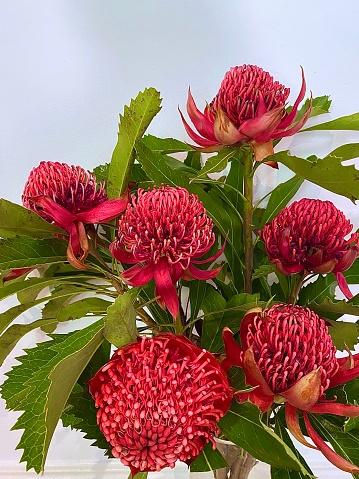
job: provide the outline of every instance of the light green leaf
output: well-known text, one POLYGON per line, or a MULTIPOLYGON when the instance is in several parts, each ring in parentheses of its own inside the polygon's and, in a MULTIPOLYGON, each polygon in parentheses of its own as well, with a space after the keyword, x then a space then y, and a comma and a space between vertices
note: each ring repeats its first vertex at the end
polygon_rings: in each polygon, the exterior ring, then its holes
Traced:
POLYGON ((173 138, 159 138, 155 136, 149 134, 144 136, 142 140, 147 147, 153 151, 156 151, 161 153, 168 154, 180 152, 193 151, 193 148, 187 144, 183 142, 173 138))
POLYGON ((109 306, 112 302, 99 298, 93 297, 88 297, 74 302, 64 307, 58 312, 57 317, 58 321, 64 321, 77 319, 85 317, 88 315, 95 315, 104 314, 109 306))
POLYGON ((265 209, 261 222, 261 229, 268 222, 270 221, 284 208, 297 192, 304 181, 304 178, 297 175, 285 182, 278 185, 272 192, 269 199, 267 207, 265 209))
POLYGON ((159 112, 161 101, 159 92, 152 88, 146 88, 143 92, 139 92, 136 98, 130 102, 130 106, 124 106, 124 114, 120 116, 118 140, 114 150, 109 168, 108 176, 107 191, 109 198, 115 198, 125 191, 129 179, 132 166, 135 159, 135 149, 134 151, 135 142, 141 138, 155 115, 159 112))
POLYGON ((303 129, 301 131, 327 130, 359 130, 359 112, 349 115, 345 116, 326 122, 303 129))
POLYGON ((346 349, 346 345, 350 350, 354 350, 355 345, 358 343, 359 329, 359 325, 356 323, 351 323, 343 321, 330 321, 331 327, 329 327, 329 332, 333 342, 337 349, 343 351, 346 349))
POLYGON ((208 442, 198 457, 191 463, 190 468, 190 472, 200 472, 213 471, 219 469, 229 467, 226 461, 218 450, 218 449, 213 450, 212 444, 208 442))
POLYGON ((259 409, 254 405, 248 402, 240 404, 234 400, 229 411, 219 422, 219 426, 223 434, 230 440, 244 449, 256 458, 273 466, 302 472, 304 474, 308 474, 308 472, 293 452, 275 432, 261 421, 259 409))
POLYGON ((24 429, 18 448, 24 450, 21 461, 27 461, 27 469, 34 468, 38 474, 43 471, 50 442, 57 424, 70 394, 80 375, 103 340, 102 330, 104 321, 99 321, 83 329, 64 335, 52 335, 53 340, 38 344, 35 348, 26 350, 26 355, 17 358, 20 364, 16 366, 7 374, 8 378, 2 386, 1 391, 9 409, 23 412, 17 421, 13 429, 24 429))
POLYGON ((136 340, 137 331, 136 326, 136 313, 132 303, 132 299, 130 294, 126 293, 117 297, 112 305, 107 308, 107 314, 105 318, 104 337, 118 348, 136 340))
POLYGON ((140 472, 138 473, 134 476, 132 476, 131 472, 128 477, 128 479, 147 479, 148 475, 148 473, 146 472, 140 472))
POLYGON ((17 236, 27 236, 33 238, 52 238, 54 233, 63 233, 63 231, 42 219, 39 215, 25 208, 4 199, 0 199, 0 237, 5 238, 13 238, 17 236))
POLYGON ((29 267, 45 264, 49 264, 65 262, 67 261, 66 255, 67 245, 66 241, 54 238, 55 239, 37 239, 26 237, 21 237, 17 238, 0 240, 0 270, 4 270, 29 267))
MULTIPOLYGON (((330 97, 326 95, 318 97, 312 99, 312 106, 310 114, 310 118, 323 114, 328 113, 332 102, 329 98, 330 97)), ((302 118, 304 114, 307 109, 309 103, 309 99, 306 99, 303 105, 297 114, 295 121, 297 121, 302 118)), ((304 130, 299 130, 302 131, 304 130)))
POLYGON ((208 158, 204 166, 197 175, 195 179, 201 178, 213 173, 222 172, 227 166, 229 161, 237 152, 237 148, 230 147, 226 147, 221 149, 219 153, 215 155, 208 158))
POLYGON ((348 198, 353 202, 359 198, 359 171, 352 165, 345 166, 342 164, 343 158, 330 154, 326 157, 322 159, 304 159, 290 155, 288 151, 283 151, 269 157, 267 159, 277 161, 285 165, 295 173, 313 183, 330 191, 348 198))

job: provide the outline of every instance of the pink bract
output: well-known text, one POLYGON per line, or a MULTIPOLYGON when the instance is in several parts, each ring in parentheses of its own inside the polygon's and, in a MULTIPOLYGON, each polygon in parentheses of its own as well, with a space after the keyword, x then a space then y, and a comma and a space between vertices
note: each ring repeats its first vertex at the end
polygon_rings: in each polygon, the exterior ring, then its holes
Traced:
POLYGON ((90 392, 94 398, 98 409, 97 420, 100 428, 111 445, 113 455, 119 458, 123 464, 130 467, 133 476, 140 471, 159 471, 167 466, 173 468, 177 460, 183 461, 189 464, 197 457, 207 442, 211 441, 215 448, 214 434, 219 432, 217 422, 226 413, 229 408, 233 394, 226 375, 212 354, 195 346, 183 336, 177 336, 167 332, 153 338, 144 337, 117 350, 107 364, 101 368, 90 382, 90 392))
POLYGON ((67 256, 68 261, 75 267, 79 269, 86 269, 84 262, 88 254, 89 249, 88 238, 84 224, 95 224, 108 221, 119 215, 125 208, 128 201, 128 192, 119 198, 109 200, 102 183, 97 185, 95 175, 79 166, 73 166, 63 163, 41 161, 38 167, 32 169, 25 185, 22 200, 25 207, 34 211, 47 221, 65 230, 70 235, 67 256))
MULTIPOLYGON (((255 65, 244 65, 231 68, 225 75, 218 92, 210 104, 206 105, 203 114, 197 107, 190 91, 188 92, 187 111, 195 130, 189 125, 180 111, 181 117, 186 130, 191 139, 199 146, 195 148, 205 152, 219 151, 223 146, 248 143, 253 147, 255 159, 261 161, 273 153, 273 140, 290 136, 299 131, 309 118, 311 109, 311 98, 306 110, 300 119, 296 120, 299 105, 305 96, 306 86, 302 68, 302 87, 290 113, 286 112, 286 104, 290 91, 276 80, 267 72, 255 65)), ((272 161, 270 166, 276 166, 272 161)))
POLYGON ((153 279, 156 285, 155 296, 160 296, 159 304, 168 308, 173 317, 177 317, 179 309, 179 303, 175 285, 180 278, 208 280, 216 276, 221 269, 205 270, 199 269, 194 265, 213 261, 221 255, 223 248, 206 260, 197 259, 209 251, 215 240, 212 220, 207 216, 206 211, 196 195, 190 193, 183 187, 163 186, 146 191, 140 188, 127 207, 125 212, 119 219, 118 237, 110 246, 110 250, 113 256, 121 262, 135 265, 121 274, 121 278, 128 284, 134 286, 143 286, 153 279))
POLYGON ((359 376, 359 353, 353 356, 350 352, 347 358, 336 358, 336 349, 332 342, 325 320, 309 309, 298 306, 280 304, 262 311, 258 308, 247 313, 241 323, 240 329, 241 347, 234 341, 232 332, 227 328, 222 332, 226 350, 226 357, 222 363, 222 367, 227 370, 234 365, 243 367, 247 384, 255 388, 251 391, 235 393, 236 399, 240 402, 248 400, 257 405, 262 412, 269 410, 273 405, 285 403, 286 420, 288 428, 295 438, 306 446, 313 447, 304 437, 299 424, 299 410, 301 410, 305 420, 307 432, 317 448, 337 467, 353 474, 359 473, 359 468, 341 457, 327 446, 311 425, 307 413, 332 414, 351 417, 359 417, 359 407, 349 404, 343 404, 326 400, 325 391, 330 388, 346 382, 359 376))
POLYGON ((334 206, 332 202, 313 199, 304 198, 283 209, 270 223, 266 224, 261 232, 261 236, 265 244, 267 253, 271 262, 276 265, 277 269, 284 275, 290 275, 302 272, 323 274, 331 272, 336 276, 339 287, 349 300, 353 297, 342 273, 352 265, 359 253, 358 239, 359 233, 353 233, 347 240, 346 237, 352 232, 353 226, 343 213, 334 206))

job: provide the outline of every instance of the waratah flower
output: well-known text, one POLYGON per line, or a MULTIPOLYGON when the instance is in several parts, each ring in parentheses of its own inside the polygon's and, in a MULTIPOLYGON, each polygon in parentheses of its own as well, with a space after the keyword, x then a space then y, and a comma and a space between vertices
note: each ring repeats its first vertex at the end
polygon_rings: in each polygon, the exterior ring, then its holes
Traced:
POLYGON ((38 166, 32 170, 25 185, 22 200, 25 207, 34 211, 47 221, 67 231, 70 235, 67 256, 69 262, 77 268, 84 269, 83 263, 88 255, 89 247, 85 224, 95 224, 108 221, 121 213, 125 208, 128 201, 128 193, 119 198, 109 200, 104 189, 104 184, 97 185, 95 175, 79 166, 70 166, 64 163, 42 161, 38 166))
POLYGON ((233 395, 227 377, 220 365, 211 353, 195 346, 183 336, 177 336, 167 332, 153 338, 144 337, 117 350, 109 362, 101 368, 90 382, 90 391, 98 408, 97 421, 107 441, 111 444, 113 455, 119 458, 123 464, 130 467, 133 476, 140 471, 159 471, 167 466, 173 468, 177 460, 183 461, 189 464, 196 458, 210 440, 215 448, 213 437, 218 431, 217 422, 228 411, 233 395))
POLYGON ((244 65, 231 68, 225 75, 218 92, 210 104, 206 106, 203 113, 199 111, 189 89, 187 104, 187 112, 197 132, 189 125, 180 112, 184 126, 191 139, 199 145, 201 151, 208 152, 218 151, 224 146, 233 145, 239 143, 250 143, 253 148, 255 158, 258 162, 273 153, 273 140, 293 135, 300 130, 309 117, 311 109, 311 100, 303 116, 295 123, 299 104, 304 98, 306 87, 303 69, 302 70, 302 87, 290 113, 286 112, 286 102, 290 93, 290 89, 285 87, 277 81, 267 72, 255 65, 244 65))
POLYGON ((261 236, 264 241, 269 259, 283 275, 291 275, 299 272, 324 274, 331 272, 335 275, 340 289, 349 300, 353 297, 342 273, 352 265, 358 255, 359 249, 358 233, 353 233, 348 239, 344 239, 352 231, 353 227, 349 220, 345 218, 344 214, 335 207, 332 202, 315 199, 304 198, 283 209, 270 223, 266 224, 261 232, 261 236))
POLYGON ((336 358, 336 349, 332 342, 325 320, 309 309, 298 306, 280 304, 262 311, 258 308, 247 313, 241 322, 240 331, 241 347, 235 342, 231 331, 226 327, 223 333, 223 337, 226 349, 226 358, 221 365, 226 370, 235 365, 243 368, 247 384, 253 387, 252 391, 235 393, 236 399, 240 402, 248 400, 257 405, 263 413, 273 405, 285 403, 286 420, 288 428, 297 440, 307 446, 314 447, 306 441, 300 427, 298 419, 299 410, 302 411, 307 432, 317 448, 335 465, 341 469, 355 474, 359 473, 359 467, 353 465, 338 455, 326 445, 322 438, 318 435, 310 423, 307 413, 332 414, 350 417, 359 417, 359 407, 326 400, 325 395, 326 390, 359 376, 359 353, 354 356, 349 352, 348 358, 336 358))
POLYGON ((119 219, 118 237, 110 246, 110 250, 114 257, 122 263, 136 264, 121 274, 121 278, 128 284, 134 286, 142 286, 148 283, 153 277, 156 285, 155 295, 160 296, 159 305, 166 306, 175 319, 178 315, 179 303, 175 286, 179 278, 208 280, 217 275, 220 267, 209 271, 199 269, 193 265, 212 261, 219 257, 223 249, 213 256, 204 260, 197 259, 209 251, 215 240, 212 220, 208 217, 204 208, 197 196, 180 187, 164 186, 147 190, 139 189, 137 196, 132 196, 132 201, 128 204, 125 212, 119 219))

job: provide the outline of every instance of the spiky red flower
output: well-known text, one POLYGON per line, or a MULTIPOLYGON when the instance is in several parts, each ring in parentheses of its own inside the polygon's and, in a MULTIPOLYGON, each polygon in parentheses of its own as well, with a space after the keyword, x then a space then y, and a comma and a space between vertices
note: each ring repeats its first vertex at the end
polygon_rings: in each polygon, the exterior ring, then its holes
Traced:
POLYGON ((212 354, 195 346, 184 337, 166 333, 153 338, 142 337, 135 343, 129 344, 117 350, 110 361, 102 367, 90 382, 90 391, 98 408, 97 420, 100 428, 111 445, 113 455, 121 460, 123 464, 130 467, 133 476, 140 471, 159 471, 167 466, 173 468, 177 460, 191 463, 199 454, 209 440, 215 448, 213 437, 218 431, 217 422, 228 411, 233 395, 227 377, 212 354))
POLYGON ((70 263, 74 266, 81 269, 85 268, 83 263, 87 256, 89 248, 87 235, 84 224, 95 224, 108 221, 121 213, 125 208, 128 201, 128 193, 120 197, 109 201, 104 189, 104 184, 97 185, 95 175, 79 166, 73 166, 63 163, 43 161, 31 171, 23 191, 22 200, 25 207, 34 211, 47 221, 67 231, 70 236, 67 257, 70 263))
POLYGON ((308 434, 318 449, 337 467, 350 473, 359 473, 359 468, 345 460, 328 447, 310 424, 307 413, 332 414, 351 417, 359 417, 359 407, 347 404, 326 401, 324 393, 327 389, 343 383, 359 376, 359 354, 353 355, 349 352, 349 358, 336 358, 336 349, 332 342, 325 320, 309 309, 298 306, 280 304, 262 311, 258 308, 247 313, 242 320, 240 328, 241 347, 235 342, 231 331, 226 327, 223 333, 223 337, 226 349, 226 358, 222 363, 222 367, 227 370, 234 365, 241 366, 245 374, 247 384, 255 388, 251 391, 239 393, 235 396, 239 402, 248 400, 257 405, 263 413, 274 403, 278 405, 285 402, 286 420, 288 428, 295 437, 303 444, 313 448, 305 439, 299 425, 298 411, 302 410, 308 434))
POLYGON ((272 140, 289 136, 294 134, 300 130, 309 117, 311 109, 311 100, 303 116, 296 123, 295 121, 299 104, 304 98, 306 87, 303 69, 302 70, 302 86, 299 94, 290 112, 286 113, 286 103, 290 90, 277 81, 267 72, 255 65, 244 65, 231 68, 225 75, 217 94, 209 105, 207 105, 203 113, 198 110, 190 91, 188 92, 187 112, 198 134, 191 128, 180 112, 184 126, 191 139, 197 143, 202 151, 209 152, 217 151, 224 146, 240 143, 250 143, 254 150, 255 160, 260 161, 274 152, 272 140))
POLYGON ((349 300, 353 297, 342 273, 352 265, 359 253, 359 233, 353 233, 348 239, 344 238, 352 232, 353 226, 343 213, 334 206, 332 202, 313 199, 304 198, 283 209, 271 222, 265 225, 261 233, 270 260, 283 275, 290 275, 301 272, 310 272, 322 274, 332 272, 336 277, 339 287, 349 300))
POLYGON ((119 220, 118 238, 110 246, 110 250, 114 257, 122 262, 135 265, 121 274, 121 278, 128 284, 134 286, 142 286, 146 284, 153 278, 156 285, 155 295, 161 297, 160 304, 164 304, 175 318, 178 316, 179 304, 175 286, 179 278, 208 280, 217 275, 220 268, 208 271, 199 269, 193 265, 213 261, 222 254, 223 248, 215 255, 205 260, 197 259, 209 251, 215 240, 212 220, 207 216, 206 211, 196 195, 189 193, 185 188, 166 186, 146 190, 138 189, 137 196, 132 196, 132 201, 127 206, 126 211, 119 220))

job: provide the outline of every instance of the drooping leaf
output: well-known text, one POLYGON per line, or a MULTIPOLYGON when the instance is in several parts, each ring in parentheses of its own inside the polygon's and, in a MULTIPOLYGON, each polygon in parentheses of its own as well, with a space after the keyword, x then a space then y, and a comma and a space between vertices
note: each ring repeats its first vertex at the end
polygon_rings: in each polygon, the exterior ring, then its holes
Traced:
POLYGON ((113 303, 107 309, 107 314, 105 318, 104 337, 118 348, 128 343, 136 340, 137 331, 136 326, 136 313, 132 303, 132 299, 130 294, 126 293, 118 296, 113 303))
POLYGON ((17 238, 0 240, 0 270, 5 270, 18 268, 22 268, 45 264, 49 264, 65 262, 67 261, 66 256, 67 245, 66 241, 54 238, 52 239, 40 239, 25 237, 21 237, 17 238))
POLYGON ((8 378, 2 386, 1 393, 6 402, 9 409, 23 412, 16 422, 14 429, 24 429, 18 448, 25 450, 20 461, 26 461, 28 469, 34 468, 37 473, 43 472, 49 445, 56 426, 70 394, 80 375, 94 353, 101 344, 103 340, 102 330, 103 322, 99 321, 84 329, 63 335, 53 335, 51 340, 39 344, 34 348, 26 350, 27 355, 17 358, 20 363, 7 374, 8 378))
POLYGON ((63 230, 60 229, 49 223, 43 219, 37 214, 23 207, 4 199, 0 199, 0 237, 5 238, 14 238, 17 236, 26 236, 32 238, 52 238, 54 234, 63 234, 63 230))
POLYGON ((267 158, 282 163, 290 169, 297 175, 302 177, 317 185, 330 191, 348 198, 353 202, 359 198, 359 172, 354 165, 349 165, 345 166, 341 163, 348 158, 331 155, 331 153, 324 158, 306 159, 293 156, 286 151, 281 151, 267 158))
POLYGON ((345 116, 326 122, 306 128, 300 131, 328 130, 359 130, 359 113, 355 113, 350 115, 345 116))
POLYGON ((266 223, 270 221, 284 208, 297 192, 304 181, 304 178, 296 175, 294 177, 285 182, 278 185, 272 192, 262 218, 260 227, 262 228, 266 223))
POLYGON ((212 471, 223 468, 228 467, 227 463, 221 454, 217 449, 214 450, 210 442, 206 444, 206 445, 198 457, 191 463, 190 468, 190 472, 201 472, 212 471))
POLYGON ((108 173, 107 191, 109 198, 116 198, 126 189, 129 179, 131 170, 135 157, 135 149, 134 151, 135 142, 141 138, 155 115, 159 112, 161 103, 160 94, 153 88, 146 88, 144 91, 139 93, 135 99, 131 101, 129 106, 125 106, 123 115, 120 115, 118 138, 112 157, 108 173))
POLYGON ((112 302, 99 298, 93 297, 87 297, 74 302, 64 307, 58 312, 57 317, 58 321, 64 321, 82 318, 88 315, 95 315, 104 314, 109 306, 112 302))
POLYGON ((244 449, 256 458, 273 466, 302 472, 304 475, 309 473, 298 458, 283 440, 269 427, 261 421, 259 409, 253 404, 247 402, 240 404, 234 400, 229 411, 219 422, 219 426, 223 434, 230 440, 244 449))
POLYGON ((205 164, 196 177, 196 179, 202 178, 208 175, 213 173, 222 172, 227 166, 229 160, 237 153, 237 148, 231 147, 225 147, 220 150, 217 154, 208 158, 205 164))

